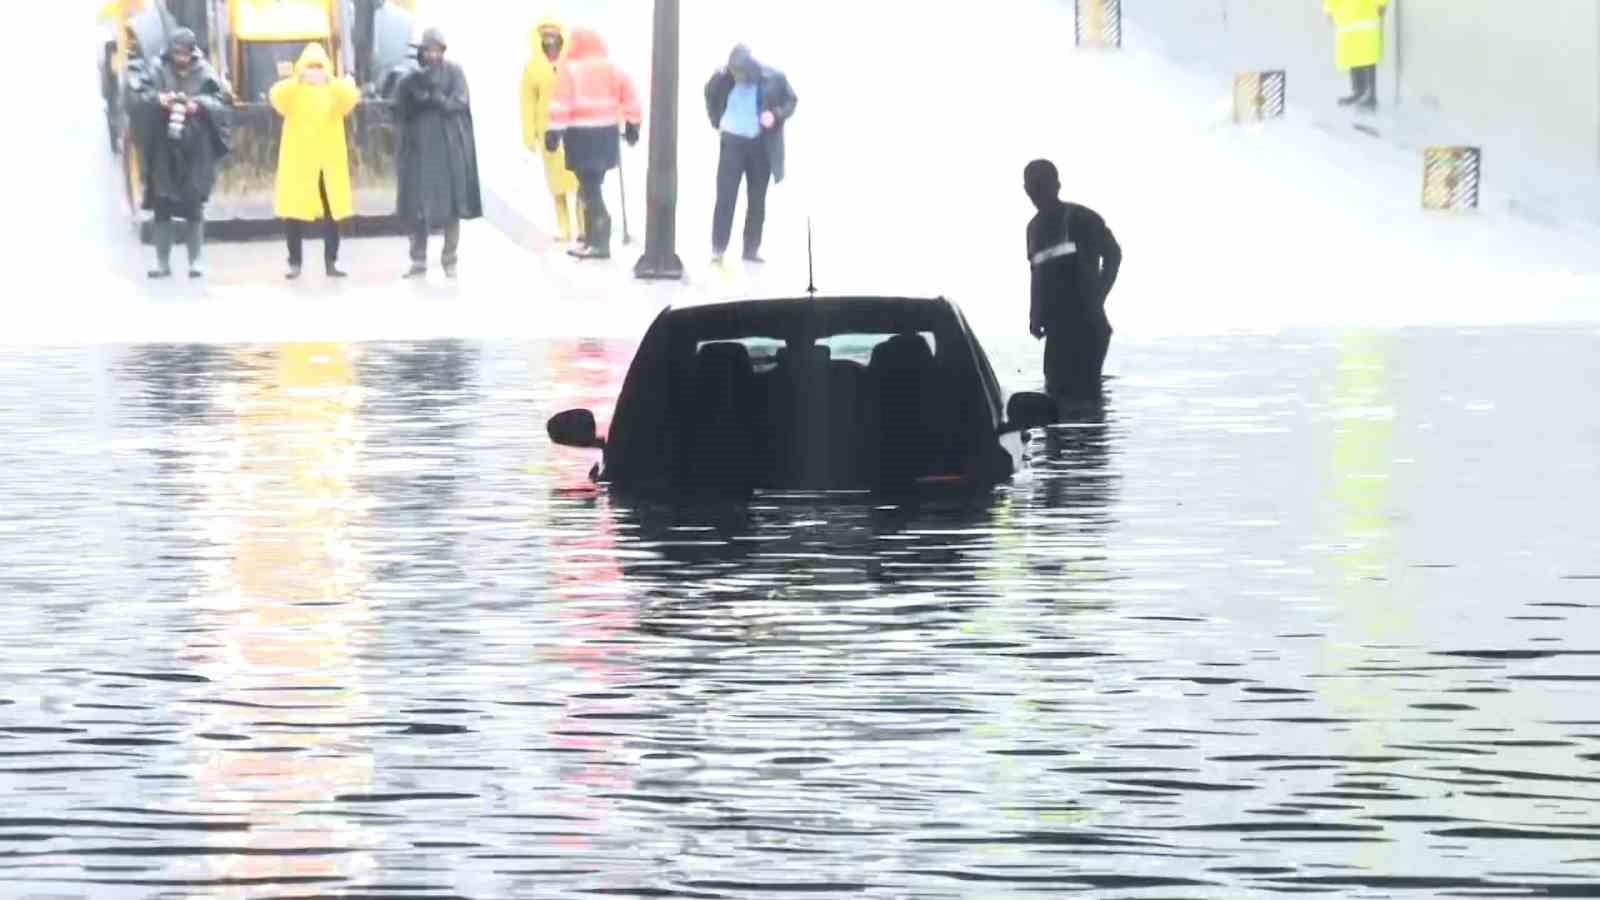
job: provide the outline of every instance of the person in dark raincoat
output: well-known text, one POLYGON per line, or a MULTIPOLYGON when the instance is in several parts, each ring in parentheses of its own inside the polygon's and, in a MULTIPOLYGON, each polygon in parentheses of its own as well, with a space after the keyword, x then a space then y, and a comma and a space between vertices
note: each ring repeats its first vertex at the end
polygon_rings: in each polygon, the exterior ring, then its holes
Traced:
POLYGON ((761 263, 760 252, 769 184, 782 182, 785 175, 785 125, 795 113, 798 99, 783 72, 758 62, 746 45, 735 46, 727 65, 717 70, 706 83, 705 98, 712 127, 719 131, 721 144, 717 171, 712 243, 714 261, 721 262, 729 243, 740 181, 746 184, 747 204, 743 235, 743 260, 761 263))
POLYGON ((397 90, 396 107, 402 130, 399 165, 398 215, 412 224, 410 247, 411 265, 405 278, 421 277, 427 270, 427 248, 430 231, 437 226, 444 230, 444 245, 441 262, 447 278, 456 276, 461 220, 482 217, 482 206, 469 93, 463 69, 457 64, 444 59, 447 44, 439 28, 426 29, 419 48, 420 69, 406 76, 397 90))
POLYGON ((1087 207, 1061 201, 1058 170, 1050 161, 1040 159, 1027 164, 1024 173, 1024 188, 1038 211, 1027 228, 1027 249, 1031 272, 1030 334, 1046 340, 1044 366, 1047 392, 1064 401, 1092 401, 1100 398, 1103 365, 1113 331, 1105 311, 1105 302, 1118 277, 1122 258, 1121 247, 1101 216, 1087 207))
POLYGON ((157 266, 148 273, 153 279, 171 276, 170 257, 175 237, 175 219, 185 220, 190 278, 201 277, 205 227, 204 209, 216 180, 218 163, 229 151, 232 122, 232 97, 198 48, 194 32, 180 27, 171 36, 169 50, 152 66, 139 68, 133 73, 131 114, 140 120, 134 130, 140 141, 144 190, 143 208, 152 212, 157 266))

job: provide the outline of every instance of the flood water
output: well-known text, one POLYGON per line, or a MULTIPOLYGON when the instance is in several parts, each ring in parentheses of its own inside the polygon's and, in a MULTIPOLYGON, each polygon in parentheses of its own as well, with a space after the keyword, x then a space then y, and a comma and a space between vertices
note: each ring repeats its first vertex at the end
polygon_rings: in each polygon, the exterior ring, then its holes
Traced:
MULTIPOLYGON (((615 896, 749 897, 1237 896, 1311 892, 1337 896, 1600 896, 1600 413, 1600 334, 1591 327, 1122 341, 1106 416, 1034 442, 1039 468, 970 506, 899 510, 841 497, 761 496, 744 509, 635 508, 585 486, 590 454, 550 447, 542 422, 560 408, 609 406, 632 347, 607 342, 151 346, 0 350, 0 590, 0 894, 8 897, 615 896)), ((990 344, 1000 375, 1030 387, 1035 345, 990 344)))

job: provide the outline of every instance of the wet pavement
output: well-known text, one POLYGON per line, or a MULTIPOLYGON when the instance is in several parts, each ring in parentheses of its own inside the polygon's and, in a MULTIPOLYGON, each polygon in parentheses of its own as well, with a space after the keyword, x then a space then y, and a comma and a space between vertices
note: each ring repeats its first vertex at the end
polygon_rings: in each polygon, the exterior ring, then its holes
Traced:
MULTIPOLYGON (((589 454, 550 447, 544 417, 572 405, 606 410, 632 349, 626 341, 464 341, 0 348, 0 541, 7 620, 0 647, 0 895, 26 897, 538 896, 1217 897, 1313 892, 1336 896, 1600 896, 1599 559, 1594 515, 1600 418, 1575 392, 1600 381, 1593 326, 1125 340, 1106 416, 1035 441, 1039 469, 972 504, 905 510, 850 497, 762 496, 740 509, 639 508, 586 487, 589 454)), ((1031 343, 989 341, 1001 378, 1030 387, 1031 343)))

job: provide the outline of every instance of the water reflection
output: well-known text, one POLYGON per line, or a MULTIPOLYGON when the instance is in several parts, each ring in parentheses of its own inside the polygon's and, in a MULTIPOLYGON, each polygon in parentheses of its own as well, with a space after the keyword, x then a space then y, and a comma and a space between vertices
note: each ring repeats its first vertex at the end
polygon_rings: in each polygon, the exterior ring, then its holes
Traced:
POLYGON ((362 390, 356 381, 356 351, 345 345, 301 343, 239 353, 237 369, 251 373, 218 401, 232 413, 211 435, 219 464, 196 473, 204 494, 197 517, 207 521, 217 554, 199 593, 191 599, 194 621, 184 654, 194 673, 209 680, 212 692, 190 721, 194 744, 193 803, 246 818, 253 825, 243 842, 232 837, 213 846, 231 850, 173 874, 216 883, 286 883, 339 880, 372 868, 360 855, 316 853, 320 848, 360 848, 364 842, 359 823, 343 817, 305 814, 342 796, 369 792, 374 760, 354 725, 373 714, 358 661, 373 614, 366 601, 368 565, 354 538, 365 517, 364 500, 354 486, 364 436, 361 421, 362 390))
MULTIPOLYGON (((1593 415, 1570 411, 1509 428, 1514 399, 1600 369, 1589 342, 1569 336, 1359 335, 1129 346, 1125 378, 1103 411, 1036 436, 1032 472, 971 502, 892 507, 863 496, 764 494, 739 507, 636 505, 587 483, 592 454, 550 446, 542 424, 557 408, 609 406, 632 347, 606 342, 123 348, 8 358, 5 370, 30 391, 0 393, 10 503, 4 525, 18 610, 0 636, 0 796, 25 813, 0 818, 0 894, 118 896, 165 890, 227 895, 618 895, 931 897, 1108 891, 1217 898, 1307 889, 1347 896, 1593 893, 1598 724, 1585 703, 1594 682, 1592 542, 1581 541, 1597 451, 1593 415), (1530 383, 1513 390, 1484 361, 1504 358, 1530 383)), ((1019 371, 1032 342, 996 348, 998 369, 1019 371)))

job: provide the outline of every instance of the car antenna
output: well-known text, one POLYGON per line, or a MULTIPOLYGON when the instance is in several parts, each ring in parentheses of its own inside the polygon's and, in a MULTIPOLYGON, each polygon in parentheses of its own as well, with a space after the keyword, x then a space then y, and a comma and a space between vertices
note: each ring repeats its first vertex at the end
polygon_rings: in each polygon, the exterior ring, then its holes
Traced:
POLYGON ((808 284, 807 293, 814 300, 817 290, 815 286, 814 269, 814 260, 812 236, 812 226, 810 217, 808 215, 807 227, 808 284))

